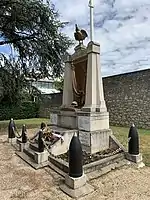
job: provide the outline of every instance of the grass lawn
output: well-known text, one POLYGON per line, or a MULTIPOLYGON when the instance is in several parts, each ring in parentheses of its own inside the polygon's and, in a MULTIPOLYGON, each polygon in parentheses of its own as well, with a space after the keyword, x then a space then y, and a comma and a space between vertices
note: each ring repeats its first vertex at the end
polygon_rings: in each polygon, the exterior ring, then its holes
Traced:
MULTIPOLYGON (((143 160, 146 165, 149 166, 150 166, 150 130, 138 129, 138 131, 140 139, 140 152, 141 152, 143 156, 143 160)), ((112 128, 114 134, 119 141, 127 148, 127 141, 129 130, 129 128, 119 127, 111 127, 111 130, 112 128)))
MULTIPOLYGON (((19 129, 21 128, 24 123, 27 127, 27 129, 39 127, 41 123, 42 122, 49 123, 49 119, 43 118, 34 118, 30 119, 26 119, 14 120, 17 127, 19 129)), ((5 120, 7 121, 0 121, 0 130, 3 130, 7 128, 8 126, 9 120, 5 120)))

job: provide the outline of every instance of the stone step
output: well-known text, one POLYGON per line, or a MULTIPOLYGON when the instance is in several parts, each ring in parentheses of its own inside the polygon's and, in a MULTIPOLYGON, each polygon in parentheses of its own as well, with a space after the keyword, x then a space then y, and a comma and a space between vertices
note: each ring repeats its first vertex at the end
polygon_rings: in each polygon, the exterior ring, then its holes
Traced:
POLYGON ((30 143, 30 146, 29 144, 30 149, 32 149, 34 151, 38 152, 39 151, 38 148, 38 144, 36 143, 30 143))
POLYGON ((34 160, 35 155, 34 150, 30 149, 32 148, 26 148, 28 149, 24 149, 23 152, 27 155, 34 160))
POLYGON ((48 166, 49 162, 48 161, 46 162, 40 163, 42 164, 38 164, 34 161, 36 160, 34 160, 26 154, 23 152, 16 152, 17 155, 27 163, 35 169, 38 170, 36 169, 40 169, 48 166))
POLYGON ((119 162, 125 158, 124 153, 117 153, 119 154, 112 155, 102 159, 98 160, 94 162, 92 162, 83 166, 85 173, 89 173, 93 171, 99 170, 106 166, 108 166, 114 163, 118 163, 119 162))
POLYGON ((98 170, 96 170, 92 172, 85 174, 87 175, 87 179, 90 180, 92 180, 98 178, 103 175, 104 175, 113 170, 117 169, 121 169, 121 167, 123 167, 127 165, 128 165, 128 161, 126 159, 122 159, 124 160, 121 160, 117 162, 115 162, 107 166, 105 166, 98 170))
MULTIPOLYGON (((118 154, 110 156, 106 158, 98 160, 99 161, 92 162, 83 166, 84 172, 86 174, 91 173, 98 170, 98 171, 104 168, 106 169, 107 167, 110 168, 115 165, 113 164, 115 163, 119 165, 120 162, 125 159, 124 153, 118 153, 118 154)), ((49 161, 55 166, 61 170, 66 173, 68 173, 69 165, 69 163, 68 163, 62 159, 60 158, 55 157, 51 155, 49 155, 49 161)))
POLYGON ((48 165, 49 167, 60 175, 65 178, 65 176, 68 174, 64 172, 50 162, 48 162, 49 164, 48 165))

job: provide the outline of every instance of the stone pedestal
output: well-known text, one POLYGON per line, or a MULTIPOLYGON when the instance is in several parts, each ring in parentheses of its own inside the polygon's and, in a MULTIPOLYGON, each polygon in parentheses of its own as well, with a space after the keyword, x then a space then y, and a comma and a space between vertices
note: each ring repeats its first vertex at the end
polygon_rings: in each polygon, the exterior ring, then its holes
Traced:
POLYGON ((82 112, 78 112, 78 124, 79 136, 82 146, 83 150, 92 154, 100 151, 105 150, 109 148, 109 135, 111 134, 111 130, 109 128, 109 113, 107 112, 100 113, 98 112, 86 112, 80 111, 82 112))
POLYGON ((61 127, 72 129, 77 129, 77 121, 76 116, 77 118, 75 111, 63 111, 59 110, 61 111, 57 114, 57 124, 60 128, 61 127))
POLYGON ((78 111, 63 111, 59 110, 56 112, 54 112, 50 114, 50 124, 53 125, 66 128, 77 129, 85 131, 95 131, 100 130, 109 129, 109 113, 107 112, 85 112, 77 110, 78 111))
POLYGON ((100 130, 109 129, 109 113, 107 112, 102 113, 96 112, 78 112, 78 128, 79 130, 88 131, 96 131, 100 130))
POLYGON ((18 139, 15 138, 8 138, 8 143, 15 144, 16 144, 16 140, 18 139))
POLYGON ((40 164, 44 162, 48 161, 48 155, 49 155, 47 151, 46 150, 43 152, 35 152, 34 159, 35 157, 35 162, 38 164, 40 164))
POLYGON ((76 129, 78 132, 80 139, 81 143, 83 146, 83 150, 85 150, 89 152, 90 153, 95 153, 109 148, 109 135, 111 134, 111 130, 109 128, 109 113, 107 112, 84 112, 80 110, 72 111, 62 111, 60 110, 55 113, 51 113, 51 124, 55 125, 56 126, 71 129, 76 129))
POLYGON ((136 164, 137 168, 140 168, 145 166, 145 164, 143 162, 142 155, 141 154, 135 155, 129 154, 127 151, 125 155, 125 156, 127 160, 128 160, 136 164))
POLYGON ((19 151, 22 152, 23 152, 23 150, 28 148, 29 147, 29 143, 21 143, 23 142, 19 143, 19 151))
POLYGON ((62 111, 61 109, 55 112, 54 110, 50 115, 50 124, 56 126, 58 126, 64 128, 77 129, 77 117, 75 112, 71 111, 62 111))
POLYGON ((73 178, 68 175, 66 175, 65 180, 65 184, 61 185, 60 184, 60 189, 71 197, 74 198, 78 198, 86 195, 94 191, 94 188, 90 185, 86 183, 86 176, 84 175, 81 177, 77 178, 73 178))
POLYGON ((79 131, 79 135, 80 141, 82 145, 82 149, 87 152, 92 154, 105 150, 109 148, 109 136, 111 132, 111 130, 109 129, 105 130, 93 131, 88 132, 84 131, 79 131))

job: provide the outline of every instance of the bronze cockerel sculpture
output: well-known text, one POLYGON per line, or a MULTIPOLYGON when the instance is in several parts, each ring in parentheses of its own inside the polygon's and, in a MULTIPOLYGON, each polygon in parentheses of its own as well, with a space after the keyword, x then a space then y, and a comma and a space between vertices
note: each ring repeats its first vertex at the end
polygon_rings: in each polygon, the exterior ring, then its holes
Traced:
POLYGON ((83 39, 84 41, 87 36, 88 38, 88 35, 86 31, 82 29, 80 30, 77 25, 76 23, 75 26, 75 33, 74 34, 75 40, 79 41, 79 44, 83 44, 83 39))

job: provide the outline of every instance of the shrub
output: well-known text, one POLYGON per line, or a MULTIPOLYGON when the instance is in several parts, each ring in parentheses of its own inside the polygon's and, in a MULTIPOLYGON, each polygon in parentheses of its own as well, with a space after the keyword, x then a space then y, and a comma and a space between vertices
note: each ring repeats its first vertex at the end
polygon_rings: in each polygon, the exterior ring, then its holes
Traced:
POLYGON ((3 106, 5 105, 1 106, 0 107, 0 120, 9 120, 10 118, 19 119, 24 119, 35 118, 39 116, 39 105, 37 103, 33 102, 29 102, 31 101, 27 102, 24 102, 19 105, 3 106))

